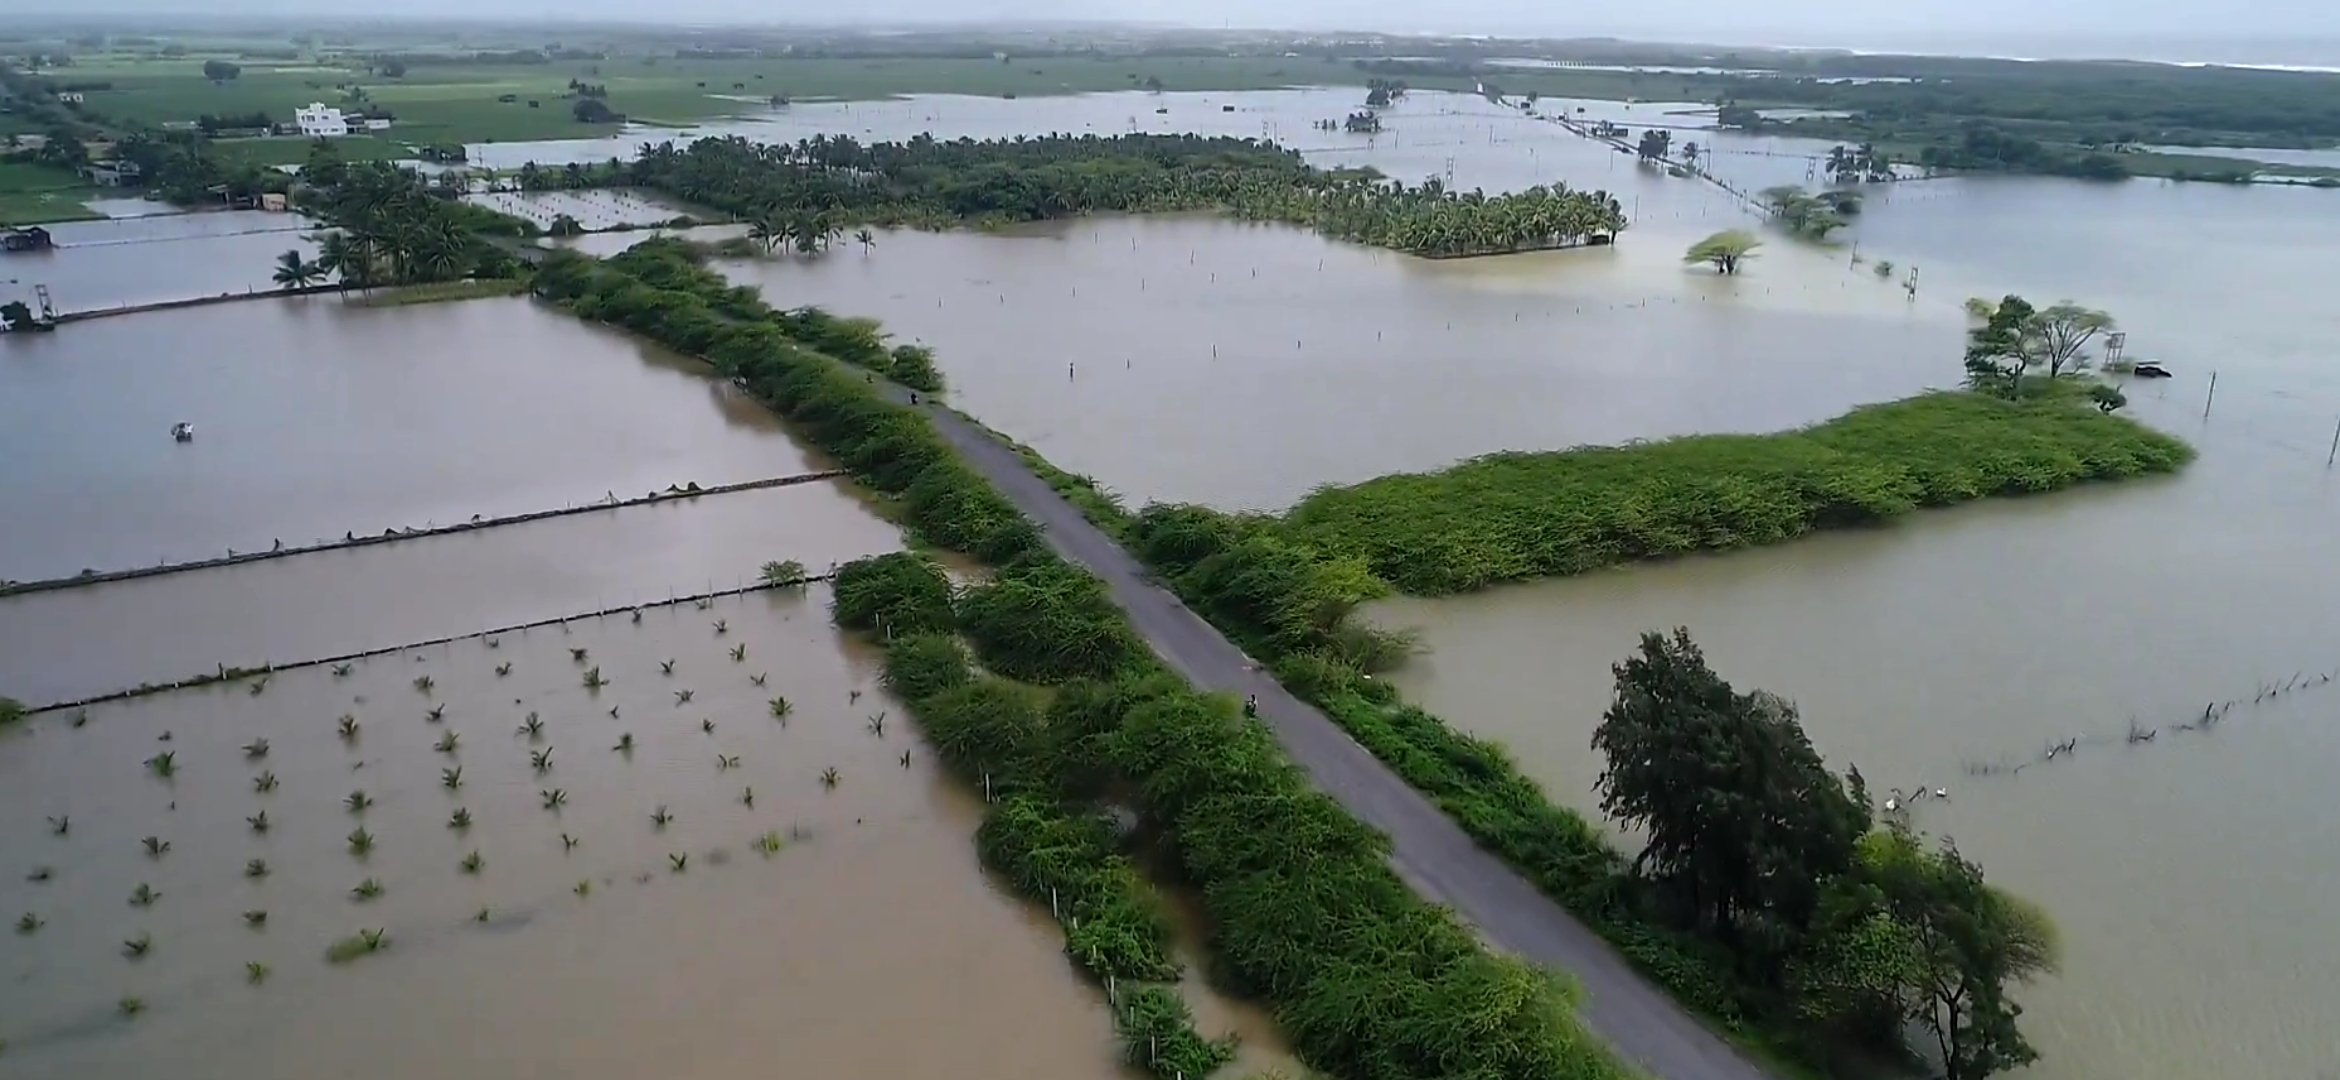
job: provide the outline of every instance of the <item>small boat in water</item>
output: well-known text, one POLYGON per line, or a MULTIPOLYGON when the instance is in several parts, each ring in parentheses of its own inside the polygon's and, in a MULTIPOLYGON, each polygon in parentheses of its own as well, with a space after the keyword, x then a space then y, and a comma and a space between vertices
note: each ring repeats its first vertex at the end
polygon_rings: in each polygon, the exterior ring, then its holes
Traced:
POLYGON ((2171 373, 2166 369, 2160 361, 2146 360, 2135 362, 2130 373, 2135 377, 2147 379, 2172 377, 2171 373))
POLYGON ((192 424, 187 422, 179 422, 172 427, 171 434, 174 439, 179 442, 191 442, 194 436, 194 429, 192 424))

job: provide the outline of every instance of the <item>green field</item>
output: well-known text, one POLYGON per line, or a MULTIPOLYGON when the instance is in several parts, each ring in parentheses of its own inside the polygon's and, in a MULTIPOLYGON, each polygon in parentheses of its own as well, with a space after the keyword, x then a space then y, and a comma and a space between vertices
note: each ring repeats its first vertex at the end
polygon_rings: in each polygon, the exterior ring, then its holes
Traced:
POLYGON ((215 84, 202 76, 202 57, 165 58, 111 56, 86 58, 71 71, 74 81, 107 82, 111 88, 87 91, 87 106, 113 124, 185 124, 204 114, 227 116, 261 111, 286 122, 299 106, 320 101, 349 108, 344 91, 354 86, 397 117, 392 137, 402 142, 478 142, 590 137, 612 133, 616 126, 579 123, 563 95, 572 78, 607 87, 610 108, 640 122, 677 124, 768 111, 764 101, 776 93, 799 99, 870 99, 917 92, 1035 96, 1143 88, 1152 78, 1171 91, 1242 90, 1361 81, 1363 76, 1347 64, 1316 59, 1155 57, 1118 59, 1054 58, 1008 62, 944 59, 685 60, 645 57, 523 65, 416 65, 400 78, 386 78, 355 68, 245 62, 237 79, 215 84))
POLYGON ((82 200, 99 196, 100 191, 85 184, 74 174, 60 169, 20 162, 0 162, 0 225, 22 225, 62 221, 95 219, 103 216, 89 209, 82 200))

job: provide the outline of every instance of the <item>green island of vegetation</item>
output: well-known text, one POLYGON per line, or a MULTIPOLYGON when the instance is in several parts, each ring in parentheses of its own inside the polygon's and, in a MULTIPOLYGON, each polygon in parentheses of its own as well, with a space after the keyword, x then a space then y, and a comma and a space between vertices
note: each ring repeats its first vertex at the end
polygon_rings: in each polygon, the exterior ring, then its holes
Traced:
POLYGON ((1306 225, 1334 238, 1432 257, 1499 254, 1607 242, 1627 225, 1620 203, 1604 191, 1578 192, 1556 184, 1496 195, 1451 192, 1435 179, 1410 187, 1368 170, 1323 170, 1306 164, 1297 152, 1257 139, 1133 134, 943 141, 922 135, 906 142, 862 144, 848 136, 814 136, 791 145, 752 142, 738 137, 700 139, 683 148, 668 143, 646 146, 636 161, 520 172, 524 190, 628 186, 648 188, 749 221, 766 250, 789 244, 806 253, 824 248, 848 226, 871 224, 941 228, 966 223, 991 225, 1101 212, 1225 211, 1241 217, 1306 225))
MULTIPOLYGON (((1214 946, 1235 987, 1271 1005, 1306 1062, 1337 1075, 1448 1076, 1459 1063, 1498 1076, 1621 1076, 1621 1067, 1567 1014, 1566 999, 1538 974, 1486 955, 1471 936, 1388 874, 1386 842, 1307 786, 1262 729, 1162 673, 1093 579, 1050 555, 1027 520, 954 457, 923 418, 870 383, 893 363, 870 323, 777 311, 698 264, 691 244, 655 239, 604 262, 562 252, 538 270, 538 294, 700 356, 794 422, 896 506, 919 538, 995 567, 991 581, 961 591, 915 556, 891 556, 840 572, 837 618, 887 641, 887 677, 955 768, 1009 790, 985 822, 985 858, 1031 895, 1050 882, 1117 896, 1116 848, 1094 819, 1100 797, 1136 798, 1218 924, 1214 946), (1032 867, 1025 854, 1054 839, 1087 853, 1080 871, 1032 867), (1439 1033, 1465 1015, 1480 1019, 1473 1038, 1448 1042, 1439 1033), (858 342, 854 360, 827 353, 823 341, 858 342)), ((1951 845, 1929 846, 1888 801, 1880 814, 1857 771, 1837 777, 1814 754, 1790 705, 1763 691, 1739 692, 1707 668, 1687 634, 1649 635, 1617 670, 1618 696, 1599 732, 1613 766, 1600 788, 1605 809, 1651 836, 1646 858, 1627 860, 1579 813, 1557 806, 1500 751, 1402 703, 1371 671, 1403 657, 1403 643, 1350 620, 1356 605, 1389 589, 1360 555, 1320 552, 1278 519, 1161 505, 1135 515, 1026 451, 1033 467, 1164 574, 1179 592, 1484 844, 1599 931, 1677 997, 1774 1059, 1830 1071, 1902 1049, 1910 1024, 1930 1035, 1953 1078, 1974 1080, 2032 1059, 2010 991, 2055 963, 2055 930, 2036 908, 1993 889, 1951 845), (1719 805, 1765 809, 1714 817, 1719 805)), ((2041 442, 2009 457, 1965 454, 1906 474, 1840 475, 1855 491, 1967 491, 1970 498, 2179 466, 2187 448, 2106 414, 2118 406, 2070 377, 2031 373, 2043 356, 2050 321, 2076 316, 2007 299, 1976 329, 1966 362, 1975 389, 1852 414, 1844 428, 1871 427, 1869 455, 1931 457, 1944 431, 1888 432, 1897 419, 1987 425, 1982 434, 2041 442), (2093 439, 2121 466, 2068 468, 2065 456, 2093 439)), ((1131 898, 1114 941, 1147 940, 1144 902, 1131 898)), ((1810 470, 1748 474, 1738 495, 1784 478, 1800 493, 1810 470)), ((1221 1043, 1187 1031, 1176 1039, 1200 1063, 1221 1043)), ((1856 523, 1821 515, 1804 528, 1856 523)))

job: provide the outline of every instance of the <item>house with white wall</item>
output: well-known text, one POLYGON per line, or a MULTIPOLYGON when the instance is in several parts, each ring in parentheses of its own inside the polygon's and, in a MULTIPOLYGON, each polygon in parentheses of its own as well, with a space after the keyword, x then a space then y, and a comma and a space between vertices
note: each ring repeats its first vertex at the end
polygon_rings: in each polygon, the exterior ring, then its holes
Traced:
POLYGON ((340 109, 320 103, 313 103, 296 110, 296 126, 303 137, 330 138, 347 136, 350 132, 349 124, 340 109))

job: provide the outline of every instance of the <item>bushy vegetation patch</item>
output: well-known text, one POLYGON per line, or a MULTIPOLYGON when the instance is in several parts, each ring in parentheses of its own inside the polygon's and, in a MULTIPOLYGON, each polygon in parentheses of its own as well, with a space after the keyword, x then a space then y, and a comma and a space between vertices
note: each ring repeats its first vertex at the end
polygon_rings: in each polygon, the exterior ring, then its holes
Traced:
POLYGON ((1941 392, 1859 409, 1809 429, 1765 435, 1702 435, 1625 446, 1485 456, 1435 473, 1395 475, 1316 492, 1298 504, 1271 535, 1307 546, 1329 560, 1360 559, 1371 574, 1412 595, 1442 595, 1509 581, 1576 573, 1642 559, 1780 542, 1818 529, 1884 522, 1915 511, 1996 496, 2050 491, 2093 481, 2175 471, 2193 456, 2181 441, 2058 397, 2014 402, 1968 392, 1941 392))

